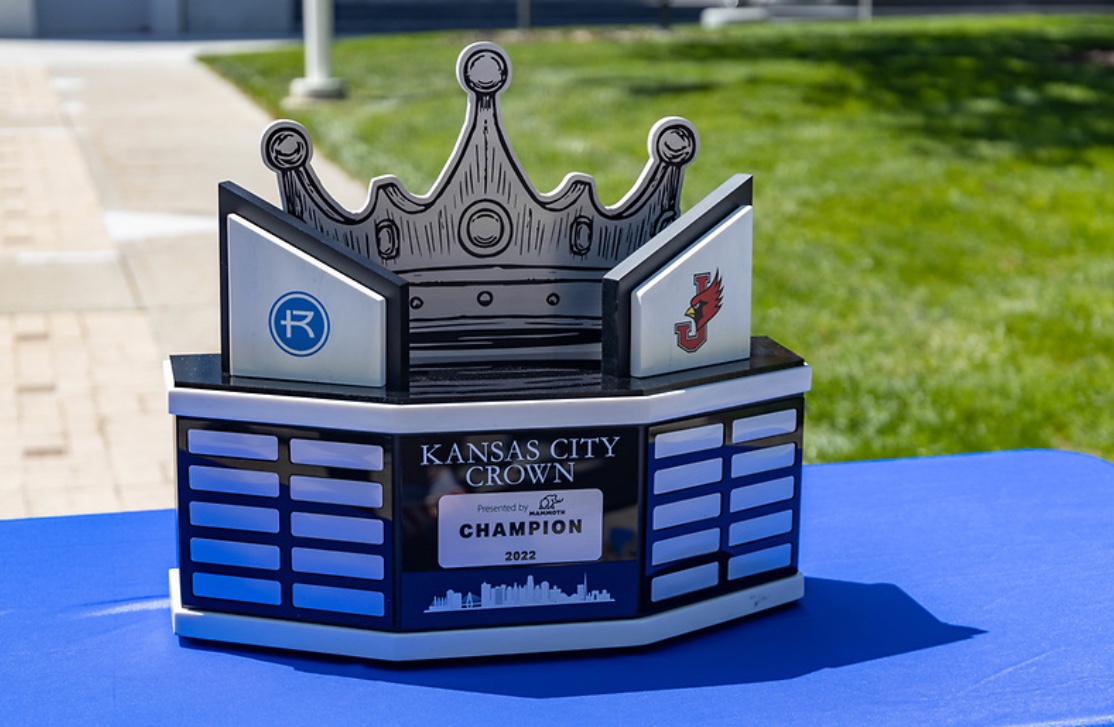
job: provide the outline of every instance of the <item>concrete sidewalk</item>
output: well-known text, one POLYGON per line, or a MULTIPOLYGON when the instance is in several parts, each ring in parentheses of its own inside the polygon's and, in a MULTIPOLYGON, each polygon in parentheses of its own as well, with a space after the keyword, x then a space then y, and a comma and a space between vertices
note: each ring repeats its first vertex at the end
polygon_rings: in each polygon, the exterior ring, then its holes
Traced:
MULTIPOLYGON (((174 505, 171 419, 167 413, 161 363, 169 353, 218 352, 217 183, 230 179, 273 202, 277 199, 275 179, 259 160, 258 139, 269 118, 231 87, 194 60, 197 52, 222 46, 203 43, 0 41, 0 519, 168 507, 174 505)), ((345 201, 362 200, 364 187, 325 164, 326 183, 345 201)))

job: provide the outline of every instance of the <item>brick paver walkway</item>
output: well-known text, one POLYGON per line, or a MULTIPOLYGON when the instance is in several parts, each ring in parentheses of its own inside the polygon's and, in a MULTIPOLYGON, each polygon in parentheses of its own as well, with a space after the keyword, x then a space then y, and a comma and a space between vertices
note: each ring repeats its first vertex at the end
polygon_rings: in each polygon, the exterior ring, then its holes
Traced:
MULTIPOLYGON (((219 350, 216 184, 228 178, 273 201, 274 179, 258 158, 258 136, 269 119, 229 86, 191 59, 195 46, 179 44, 0 41, 0 518, 173 507, 173 451, 163 378, 163 362, 168 354, 219 350)), ((349 199, 359 199, 362 187, 330 168, 327 183, 349 199)))

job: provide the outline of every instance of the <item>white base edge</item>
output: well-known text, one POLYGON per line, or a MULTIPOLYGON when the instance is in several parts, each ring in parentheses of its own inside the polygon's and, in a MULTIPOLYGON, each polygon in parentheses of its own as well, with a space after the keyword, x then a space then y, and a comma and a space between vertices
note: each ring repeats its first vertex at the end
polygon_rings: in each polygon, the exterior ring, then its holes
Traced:
POLYGON ((804 577, 800 574, 642 618, 401 633, 373 631, 353 628, 188 609, 182 606, 178 568, 169 570, 173 632, 178 636, 246 645, 400 662, 421 660, 632 647, 646 645, 730 621, 800 599, 804 593, 804 577))
POLYGON ((267 423, 281 425, 384 432, 396 435, 451 431, 457 426, 471 432, 517 429, 595 426, 619 426, 648 424, 803 394, 811 388, 811 369, 808 364, 730 380, 696 384, 674 390, 638 396, 534 400, 495 400, 403 405, 387 403, 349 401, 269 394, 185 388, 168 381, 168 405, 171 415, 196 418, 267 423))

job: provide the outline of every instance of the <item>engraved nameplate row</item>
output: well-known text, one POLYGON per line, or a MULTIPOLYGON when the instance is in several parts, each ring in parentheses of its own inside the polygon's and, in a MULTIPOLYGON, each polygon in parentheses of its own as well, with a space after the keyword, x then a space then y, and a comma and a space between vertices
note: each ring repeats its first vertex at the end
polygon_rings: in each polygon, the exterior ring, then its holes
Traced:
POLYGON ((183 580, 192 597, 214 608, 261 615, 297 614, 303 619, 334 623, 338 617, 366 625, 388 617, 391 552, 388 515, 391 474, 387 453, 375 436, 364 435, 361 441, 322 439, 329 433, 234 425, 225 428, 179 419, 179 437, 185 440, 179 456, 179 507, 185 511, 180 524, 183 580))
POLYGON ((766 407, 717 414, 651 427, 648 464, 647 551, 646 567, 651 602, 659 603, 697 592, 731 590, 734 582, 794 565, 800 470, 800 403, 789 400, 779 408, 766 407))

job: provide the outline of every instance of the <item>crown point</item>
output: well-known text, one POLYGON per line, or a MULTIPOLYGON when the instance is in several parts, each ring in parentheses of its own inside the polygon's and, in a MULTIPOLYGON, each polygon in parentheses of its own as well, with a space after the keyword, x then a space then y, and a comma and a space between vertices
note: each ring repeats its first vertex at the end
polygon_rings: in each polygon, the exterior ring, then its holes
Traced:
POLYGON ((659 121, 651 131, 650 153, 658 160, 670 166, 684 166, 692 162, 697 155, 699 140, 695 129, 691 123, 685 119, 678 117, 671 117, 659 121))
POLYGON ((312 158, 312 143, 306 129, 296 122, 280 121, 271 125, 264 133, 261 143, 263 159, 269 168, 276 172, 296 169, 307 165, 312 158))
POLYGON ((463 51, 458 62, 458 75, 462 86, 467 90, 482 96, 490 95, 500 92, 510 83, 510 62, 504 50, 495 44, 487 43, 478 43, 470 46, 463 51))

